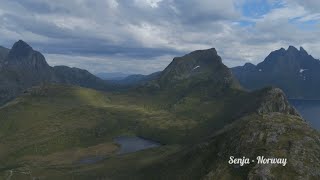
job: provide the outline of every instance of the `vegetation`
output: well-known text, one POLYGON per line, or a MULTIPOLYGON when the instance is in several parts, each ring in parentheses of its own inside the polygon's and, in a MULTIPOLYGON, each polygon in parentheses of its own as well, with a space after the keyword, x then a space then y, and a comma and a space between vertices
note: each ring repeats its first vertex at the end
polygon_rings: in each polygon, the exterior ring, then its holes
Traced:
POLYGON ((156 78, 149 81, 145 84, 131 89, 114 92, 103 92, 76 86, 56 84, 43 84, 25 91, 24 94, 0 108, 0 178, 5 179, 78 179, 256 179, 283 179, 284 177, 306 179, 319 178, 320 142, 319 132, 310 128, 290 105, 280 89, 268 88, 253 92, 245 92, 233 77, 229 69, 223 65, 214 48, 206 51, 196 51, 175 60, 156 78), (121 135, 138 136, 160 142, 164 146, 123 155, 117 154, 119 146, 112 140, 121 135), (238 157, 247 156, 253 159, 257 155, 287 157, 289 161, 287 167, 252 164, 240 168, 227 163, 230 155, 238 157), (83 160, 88 159, 99 159, 91 163, 83 160))

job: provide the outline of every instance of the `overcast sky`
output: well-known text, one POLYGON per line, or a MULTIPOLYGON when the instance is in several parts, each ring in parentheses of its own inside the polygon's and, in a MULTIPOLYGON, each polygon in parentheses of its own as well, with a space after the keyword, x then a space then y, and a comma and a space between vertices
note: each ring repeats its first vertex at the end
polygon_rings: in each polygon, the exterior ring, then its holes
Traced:
POLYGON ((316 58, 320 58, 320 0, 169 0, 0 0, 0 45, 10 48, 15 41, 22 39, 45 55, 50 65, 65 65, 83 68, 95 73, 102 72, 117 72, 146 74, 161 70, 168 65, 173 58, 198 49, 216 48, 224 63, 230 67, 250 62, 255 64, 261 61, 273 50, 293 45, 298 48, 302 46, 316 58))

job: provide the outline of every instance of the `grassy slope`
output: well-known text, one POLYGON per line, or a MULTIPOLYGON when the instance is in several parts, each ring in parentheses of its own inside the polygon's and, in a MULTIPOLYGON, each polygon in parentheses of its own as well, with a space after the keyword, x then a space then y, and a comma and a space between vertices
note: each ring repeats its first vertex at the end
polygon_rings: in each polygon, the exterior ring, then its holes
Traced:
MULTIPOLYGON (((200 166, 189 167, 190 163, 185 163, 183 152, 189 152, 189 146, 200 141, 208 141, 207 137, 224 126, 251 112, 256 108, 258 100, 256 94, 251 94, 232 89, 221 94, 216 94, 212 97, 207 92, 196 89, 189 92, 180 92, 180 97, 175 96, 176 92, 168 92, 155 94, 127 93, 104 93, 89 89, 71 86, 47 85, 32 90, 8 104, 0 109, 0 164, 0 177, 9 177, 11 169, 14 169, 14 177, 18 179, 24 179, 28 176, 37 177, 50 177, 54 179, 88 179, 104 177, 109 177, 119 179, 128 179, 128 176, 142 178, 141 174, 154 179, 153 175, 164 177, 168 176, 174 178, 177 173, 195 177, 203 176, 208 173, 211 166, 205 166, 195 163, 200 166), (118 156, 114 153, 118 147, 113 143, 112 138, 120 135, 137 135, 156 140, 167 145, 160 148, 148 150, 123 156, 118 156), (102 156, 107 158, 102 162, 92 165, 78 165, 78 161, 83 157, 102 156), (172 167, 168 173, 162 163, 168 161, 172 167), (167 173, 162 175, 157 169, 167 173), (191 170, 200 167, 206 168, 203 170, 199 169, 191 170), (176 162, 169 161, 176 158, 176 162)), ((197 152, 190 158, 201 164, 201 158, 207 158, 208 154, 202 154, 197 152)))
POLYGON ((87 152, 87 148, 94 146, 100 145, 107 149, 114 149, 115 145, 111 142, 113 137, 126 134, 142 136, 156 140, 165 144, 179 144, 192 143, 207 136, 213 128, 221 127, 225 122, 221 121, 216 123, 212 120, 224 114, 222 110, 234 103, 223 98, 215 98, 215 100, 202 99, 196 95, 192 95, 178 98, 166 94, 148 95, 139 95, 139 93, 124 94, 104 93, 89 89, 72 86, 50 85, 46 85, 40 87, 34 88, 25 94, 6 105, 0 109, 0 135, 1 139, 0 144, 0 154, 1 168, 6 169, 27 164, 29 165, 41 163, 40 159, 47 159, 49 163, 55 164, 54 159, 65 156, 67 162, 71 162, 85 156, 89 156, 91 153, 79 153, 78 155, 70 157, 68 151, 70 150, 87 152), (209 121, 214 123, 208 127, 209 121))

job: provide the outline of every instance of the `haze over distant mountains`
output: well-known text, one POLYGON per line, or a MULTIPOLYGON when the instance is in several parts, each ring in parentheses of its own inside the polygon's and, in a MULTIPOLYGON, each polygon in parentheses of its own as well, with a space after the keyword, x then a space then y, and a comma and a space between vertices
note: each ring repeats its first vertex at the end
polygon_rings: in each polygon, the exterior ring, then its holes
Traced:
POLYGON ((244 66, 240 66, 232 68, 233 73, 244 87, 251 90, 257 89, 268 86, 275 86, 281 88, 286 94, 289 98, 304 99, 320 99, 320 61, 314 58, 310 55, 301 46, 299 50, 293 46, 289 46, 287 50, 283 48, 272 52, 266 57, 264 61, 256 65, 247 62, 244 66))
POLYGON ((94 74, 98 77, 104 80, 121 80, 131 75, 132 74, 127 74, 119 72, 110 73, 106 72, 102 72, 100 73, 94 74))

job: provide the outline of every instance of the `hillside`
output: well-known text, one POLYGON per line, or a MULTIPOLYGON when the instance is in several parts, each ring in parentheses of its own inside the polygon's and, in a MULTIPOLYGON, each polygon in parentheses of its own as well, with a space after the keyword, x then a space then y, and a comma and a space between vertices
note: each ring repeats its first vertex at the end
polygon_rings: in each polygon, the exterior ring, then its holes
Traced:
POLYGON ((192 52, 185 56, 177 58, 156 78, 136 88, 119 92, 105 92, 74 86, 59 84, 44 84, 29 89, 22 95, 0 108, 0 178, 24 179, 28 178, 57 179, 246 179, 257 179, 267 177, 279 179, 283 176, 314 179, 319 178, 319 133, 311 128, 289 104, 283 92, 279 89, 267 88, 252 92, 246 92, 241 88, 229 69, 223 64, 215 49, 211 49, 192 52), (123 155, 116 154, 120 147, 112 139, 122 135, 138 136, 161 143, 161 147, 123 155), (230 155, 253 157, 257 155, 287 157, 289 165, 284 168, 282 166, 252 165, 242 167, 227 165, 230 155), (99 161, 92 163, 80 163, 87 158, 98 158, 99 161))
POLYGON ((13 99, 18 95, 28 88, 39 85, 45 83, 62 83, 92 88, 102 90, 107 90, 112 88, 106 82, 98 78, 85 70, 63 66, 52 67, 48 65, 44 56, 40 52, 36 51, 24 41, 20 40, 16 42, 10 50, 4 48, 0 48, 0 105, 1 105, 13 99))
POLYGON ((240 82, 242 86, 248 89, 253 90, 261 88, 268 86, 273 86, 281 88, 287 94, 289 98, 300 99, 320 99, 319 93, 320 89, 319 80, 320 82, 320 61, 314 58, 310 55, 301 47, 299 50, 292 46, 291 46, 286 50, 283 48, 272 52, 266 57, 264 61, 256 65, 248 63, 243 66, 232 68, 234 74, 240 82))

